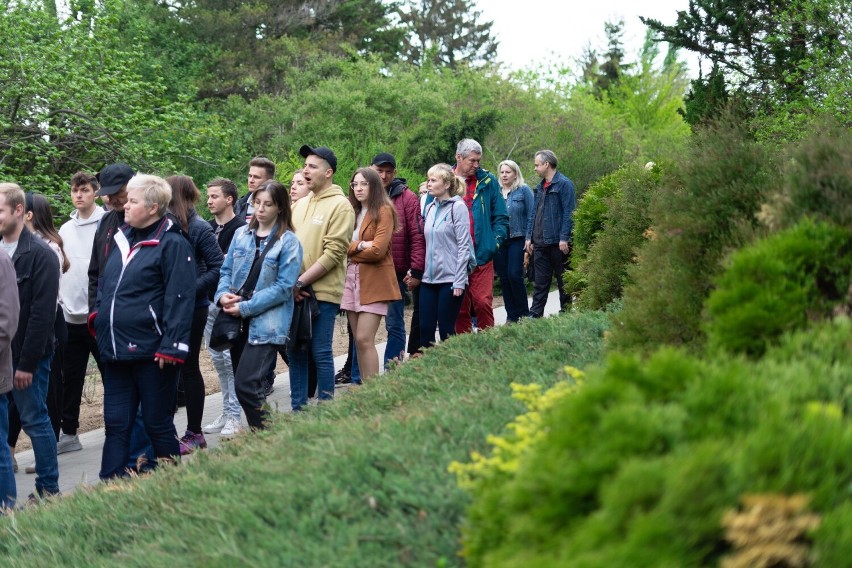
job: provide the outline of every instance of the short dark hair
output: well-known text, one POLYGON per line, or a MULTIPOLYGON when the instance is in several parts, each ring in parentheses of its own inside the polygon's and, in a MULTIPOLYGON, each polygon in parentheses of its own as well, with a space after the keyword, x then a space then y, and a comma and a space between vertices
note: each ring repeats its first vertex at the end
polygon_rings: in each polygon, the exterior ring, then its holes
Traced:
POLYGON ((206 186, 208 189, 212 187, 219 187, 222 191, 225 198, 230 197, 233 203, 236 203, 238 196, 238 192, 236 184, 232 180, 225 178, 216 178, 208 182, 206 186))
POLYGON ((553 151, 549 150, 541 150, 535 153, 535 157, 537 157, 543 162, 550 164, 553 169, 557 169, 558 161, 553 151))
POLYGON ((274 178, 275 174, 276 166, 272 161, 265 157, 261 156, 257 156, 250 161, 249 167, 258 167, 262 168, 266 170, 268 179, 274 178))
POLYGON ((72 177, 70 181, 70 187, 72 188, 86 185, 90 185, 96 193, 100 188, 99 183, 95 175, 81 171, 77 171, 72 177))

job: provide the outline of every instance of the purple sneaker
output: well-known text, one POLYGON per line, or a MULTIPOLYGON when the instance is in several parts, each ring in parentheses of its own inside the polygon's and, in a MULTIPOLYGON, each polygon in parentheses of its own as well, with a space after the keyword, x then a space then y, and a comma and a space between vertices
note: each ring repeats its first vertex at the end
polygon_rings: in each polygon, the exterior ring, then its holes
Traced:
POLYGON ((180 440, 180 455, 187 455, 199 448, 203 449, 207 447, 207 443, 203 434, 204 433, 195 433, 189 430, 187 430, 184 436, 180 440))

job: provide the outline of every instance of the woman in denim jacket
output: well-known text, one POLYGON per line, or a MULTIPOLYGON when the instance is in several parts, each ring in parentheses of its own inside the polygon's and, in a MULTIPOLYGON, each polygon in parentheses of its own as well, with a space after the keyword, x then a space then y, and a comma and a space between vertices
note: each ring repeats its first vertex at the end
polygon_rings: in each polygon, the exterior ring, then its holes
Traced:
POLYGON ((500 280, 508 322, 517 322, 520 318, 529 316, 529 310, 523 264, 526 230, 529 218, 533 210, 534 197, 531 189, 526 185, 518 164, 511 160, 505 160, 499 164, 499 175, 503 196, 505 200, 509 216, 509 230, 507 238, 498 249, 494 258, 494 267, 500 280))
POLYGON ((221 275, 215 299, 225 312, 244 319, 243 336, 240 342, 230 350, 235 370, 235 390, 251 429, 263 429, 269 412, 263 408, 265 397, 262 382, 263 376, 287 341, 294 309, 293 289, 298 278, 302 262, 302 247, 292 229, 290 202, 286 188, 279 181, 269 180, 262 184, 253 197, 254 214, 250 224, 237 230, 221 269, 221 275), (263 264, 254 291, 248 299, 236 294, 246 281, 253 265, 260 257, 266 247, 271 247, 262 260, 263 264))

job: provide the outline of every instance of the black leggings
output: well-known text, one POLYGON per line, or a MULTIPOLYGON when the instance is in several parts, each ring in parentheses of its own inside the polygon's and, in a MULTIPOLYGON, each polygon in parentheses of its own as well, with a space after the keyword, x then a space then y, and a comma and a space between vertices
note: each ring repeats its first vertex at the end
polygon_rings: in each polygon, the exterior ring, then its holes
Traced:
POLYGON ((201 433, 201 424, 203 416, 205 393, 205 387, 203 377, 200 370, 199 358, 205 325, 207 320, 208 306, 197 307, 193 314, 190 336, 189 352, 180 372, 182 378, 185 396, 187 419, 187 429, 194 433, 201 433))

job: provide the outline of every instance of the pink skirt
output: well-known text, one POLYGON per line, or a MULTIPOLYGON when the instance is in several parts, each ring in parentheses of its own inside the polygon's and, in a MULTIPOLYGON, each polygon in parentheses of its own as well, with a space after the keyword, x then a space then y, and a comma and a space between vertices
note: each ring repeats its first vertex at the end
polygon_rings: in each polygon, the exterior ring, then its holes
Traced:
POLYGON ((360 277, 359 270, 360 264, 350 262, 347 267, 343 297, 341 305, 342 310, 354 312, 363 312, 386 316, 388 308, 387 302, 376 302, 365 305, 360 304, 360 277))

